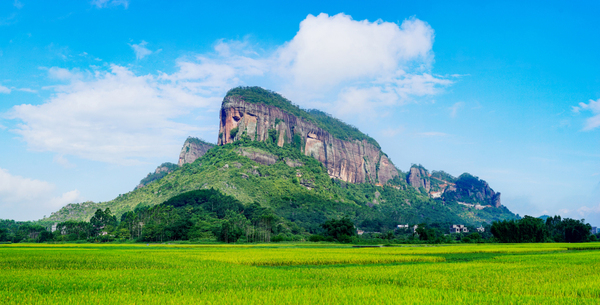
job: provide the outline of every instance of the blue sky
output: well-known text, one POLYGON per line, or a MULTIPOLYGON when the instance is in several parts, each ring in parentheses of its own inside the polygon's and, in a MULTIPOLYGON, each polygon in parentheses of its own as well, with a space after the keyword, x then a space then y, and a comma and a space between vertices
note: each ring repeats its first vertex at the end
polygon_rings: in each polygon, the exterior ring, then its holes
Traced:
POLYGON ((369 5, 356 1, 304 1, 291 4, 279 1, 214 3, 128 0, 56 1, 1 1, 0 6, 0 218, 36 220, 70 202, 106 201, 133 189, 140 179, 162 162, 175 162, 186 136, 196 136, 215 143, 218 129, 218 110, 225 91, 238 85, 256 85, 277 91, 303 107, 322 109, 354 125, 375 138, 399 169, 406 171, 414 163, 457 176, 466 171, 485 180, 502 195, 502 203, 519 215, 559 214, 600 225, 600 63, 599 4, 595 2, 509 2, 497 3, 430 1, 382 1, 369 5))

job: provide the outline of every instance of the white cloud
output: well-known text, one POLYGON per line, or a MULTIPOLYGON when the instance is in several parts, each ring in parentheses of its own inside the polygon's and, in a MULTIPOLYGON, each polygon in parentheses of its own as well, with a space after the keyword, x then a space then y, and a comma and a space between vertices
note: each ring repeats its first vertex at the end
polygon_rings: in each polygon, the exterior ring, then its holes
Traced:
POLYGON ((121 164, 136 163, 140 157, 164 156, 166 151, 171 151, 174 145, 182 145, 172 141, 198 129, 171 119, 187 113, 191 109, 208 106, 215 99, 201 97, 194 94, 194 87, 168 82, 161 82, 151 75, 137 76, 126 68, 113 65, 110 71, 96 71, 91 78, 86 80, 72 79, 68 85, 55 87, 56 94, 42 105, 20 105, 13 107, 9 113, 9 117, 23 121, 14 131, 22 136, 31 149, 74 155, 88 159, 121 164))
POLYGON ((9 94, 11 93, 11 89, 4 86, 0 85, 0 93, 9 94))
POLYGON ((145 41, 140 42, 142 43, 136 44, 130 44, 130 45, 134 51, 137 60, 140 60, 154 52, 146 48, 147 42, 145 41))
POLYGON ((294 38, 279 49, 273 59, 275 72, 285 78, 284 92, 303 103, 312 100, 332 98, 333 104, 329 104, 329 109, 341 115, 369 112, 373 114, 377 113, 376 108, 400 105, 408 101, 413 97, 437 94, 442 87, 450 85, 452 81, 428 74, 433 58, 432 48, 434 37, 434 31, 427 23, 415 18, 404 20, 401 25, 379 20, 374 22, 353 20, 350 16, 343 14, 331 16, 321 14, 317 16, 309 15, 300 25, 300 29, 294 38))
POLYGON ((19 0, 15 0, 13 4, 17 9, 21 9, 23 6, 23 5, 19 0))
MULTIPOLYGON (((202 130, 213 129, 216 122, 187 124, 181 123, 181 118, 194 111, 218 109, 220 101, 227 90, 238 85, 276 83, 281 91, 298 104, 320 103, 322 109, 342 115, 360 113, 379 115, 377 108, 399 106, 414 98, 437 94, 453 81, 431 74, 433 30, 426 22, 413 18, 406 20, 400 25, 381 21, 356 21, 344 14, 332 16, 321 14, 317 16, 310 15, 300 24, 300 29, 293 39, 271 53, 259 55, 247 41, 217 41, 213 52, 182 58, 177 62, 176 72, 169 74, 160 72, 156 75, 137 75, 127 67, 112 65, 108 71, 93 66, 88 70, 67 69, 56 67, 48 68, 49 77, 64 81, 65 85, 49 87, 55 93, 41 105, 20 105, 12 108, 8 117, 21 121, 13 131, 21 136, 32 150, 55 152, 58 156, 71 156, 118 164, 131 164, 142 162, 144 158, 167 157, 180 148, 179 140, 202 130)), ((132 45, 138 60, 153 52, 146 48, 147 42, 132 45)), ((114 2, 101 1, 94 5, 102 7, 114 2)))
POLYGON ((450 112, 450 116, 453 118, 456 117, 457 114, 459 109, 463 108, 465 104, 464 102, 458 102, 454 104, 452 105, 454 106, 449 107, 450 112))
POLYGON ((38 93, 38 91, 30 88, 12 88, 15 90, 23 92, 34 93, 38 93))
POLYGON ((128 0, 92 0, 90 3, 98 8, 103 8, 111 6, 118 6, 122 5, 126 10, 128 8, 129 2, 128 0))
POLYGON ((112 65, 108 71, 94 70, 88 71, 70 70, 54 67, 48 69, 49 77, 66 81, 66 85, 51 87, 56 93, 41 105, 14 105, 7 117, 22 121, 12 131, 20 135, 32 150, 55 152, 57 156, 54 161, 60 164, 68 164, 63 156, 72 155, 87 159, 118 164, 137 164, 145 158, 171 157, 181 148, 180 140, 192 134, 214 129, 214 121, 190 124, 180 123, 180 118, 196 110, 217 110, 223 97, 227 90, 240 84, 240 77, 262 74, 264 67, 260 61, 241 56, 220 57, 218 53, 178 62, 178 69, 174 74, 145 75, 139 76, 123 66, 112 65))
POLYGON ((590 214, 600 214, 600 204, 597 205, 599 206, 591 207, 583 206, 576 210, 578 211, 579 216, 584 217, 590 216, 590 214))
MULTIPOLYGON (((83 73, 78 70, 80 69, 73 69, 71 70, 63 68, 56 67, 52 67, 48 69, 48 74, 51 78, 59 80, 75 80, 80 79, 84 77, 83 73)), ((47 69, 45 68, 39 68, 42 69, 47 69)))
POLYGON ((55 208, 55 210, 70 203, 72 203, 81 202, 82 200, 80 193, 77 189, 72 191, 66 192, 61 195, 62 196, 52 198, 49 202, 49 205, 55 208))
POLYGON ((300 25, 300 29, 294 38, 279 51, 279 58, 283 69, 289 73, 295 83, 299 86, 318 89, 324 86, 334 86, 343 81, 356 79, 364 77, 377 77, 385 73, 393 73, 400 67, 409 61, 418 59, 428 62, 434 35, 433 29, 423 21, 416 19, 405 20, 400 27, 394 23, 384 22, 380 20, 374 22, 353 20, 350 16, 342 14, 331 16, 323 13, 317 16, 309 15, 300 25))
POLYGON ((577 106, 572 108, 573 113, 579 113, 583 111, 591 111, 593 114, 593 116, 587 119, 585 124, 583 130, 591 130, 600 127, 600 99, 595 101, 590 99, 588 104, 582 102, 577 106))
POLYGON ((47 214, 59 208, 68 203, 76 202, 81 200, 79 192, 75 190, 67 192, 59 196, 54 196, 55 186, 45 181, 21 177, 10 174, 8 170, 0 168, 0 212, 1 218, 24 220, 32 220, 41 218, 45 213, 47 214))

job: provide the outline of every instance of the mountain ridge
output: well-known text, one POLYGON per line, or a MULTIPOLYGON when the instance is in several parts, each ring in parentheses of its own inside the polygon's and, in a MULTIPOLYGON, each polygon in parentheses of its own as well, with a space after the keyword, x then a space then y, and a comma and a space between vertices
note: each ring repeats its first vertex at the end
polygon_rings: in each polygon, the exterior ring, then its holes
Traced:
MULTIPOLYGON (((160 178, 108 202, 96 203, 69 204, 41 221, 48 224, 68 220, 88 220, 97 208, 109 208, 118 216, 139 207, 158 205, 172 197, 192 190, 213 188, 246 204, 257 202, 311 232, 318 230, 318 221, 350 215, 360 227, 370 230, 390 230, 400 223, 442 222, 473 224, 488 223, 495 220, 511 219, 516 216, 501 205, 499 199, 491 205, 488 197, 495 195, 487 183, 474 176, 462 187, 459 179, 441 171, 428 172, 423 166, 413 166, 406 174, 395 167, 378 146, 371 144, 368 136, 360 132, 347 132, 355 128, 321 112, 321 122, 328 120, 338 122, 327 130, 344 127, 344 133, 332 131, 348 140, 341 140, 316 124, 316 119, 278 94, 261 88, 271 100, 261 104, 255 93, 247 102, 242 95, 244 88, 233 88, 224 99, 220 115, 220 130, 217 145, 189 137, 183 145, 179 159, 179 166, 160 178), (280 102, 291 111, 301 113, 308 118, 297 117, 274 105, 280 102)), ((248 92, 256 93, 256 88, 248 92)))

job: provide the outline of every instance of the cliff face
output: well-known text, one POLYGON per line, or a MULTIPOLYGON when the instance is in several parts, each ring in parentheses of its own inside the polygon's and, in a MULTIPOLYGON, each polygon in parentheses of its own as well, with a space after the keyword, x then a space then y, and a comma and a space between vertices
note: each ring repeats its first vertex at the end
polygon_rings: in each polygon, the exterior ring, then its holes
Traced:
POLYGON ((429 174, 426 169, 422 168, 423 167, 412 166, 407 176, 407 181, 410 185, 416 189, 422 187, 429 192, 431 188, 431 181, 429 177, 429 174))
POLYGON ((382 151, 367 140, 355 140, 347 141, 336 138, 312 122, 289 113, 277 107, 256 103, 245 102, 241 96, 226 96, 223 102, 220 114, 220 125, 218 145, 222 145, 233 142, 241 138, 244 134, 254 141, 272 141, 280 147, 289 142, 299 148, 305 155, 314 157, 324 165, 330 177, 353 183, 379 183, 384 184, 398 174, 396 168, 382 151))
POLYGON ((180 153, 179 158, 178 165, 182 166, 187 163, 193 163, 197 159, 203 156, 210 148, 214 147, 214 144, 208 143, 196 138, 189 137, 185 142, 180 153))
POLYGON ((501 192, 496 192, 489 186, 487 182, 471 175, 467 173, 465 173, 460 176, 456 182, 456 189, 451 192, 447 191, 444 195, 446 198, 451 199, 468 202, 475 202, 496 207, 501 207, 501 192))

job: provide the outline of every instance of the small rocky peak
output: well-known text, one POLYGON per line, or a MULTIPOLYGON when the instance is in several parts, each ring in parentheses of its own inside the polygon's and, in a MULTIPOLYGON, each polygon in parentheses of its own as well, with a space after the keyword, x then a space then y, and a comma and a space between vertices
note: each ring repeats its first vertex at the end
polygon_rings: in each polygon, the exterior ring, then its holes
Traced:
POLYGON ((429 172, 421 165, 412 165, 409 172, 407 176, 407 183, 411 185, 413 188, 418 189, 422 187, 429 192, 431 188, 431 184, 429 172))
POLYGON ((197 159, 201 157, 210 149, 215 146, 215 145, 202 140, 198 138, 188 137, 184 144, 180 153, 178 164, 180 166, 184 166, 182 165, 189 163, 193 163, 197 159))
POLYGON ((135 189, 141 188, 153 182, 161 179, 170 173, 176 170, 179 166, 175 164, 169 162, 165 162, 157 167, 154 173, 149 173, 145 178, 141 180, 139 185, 135 187, 137 188, 135 189))

